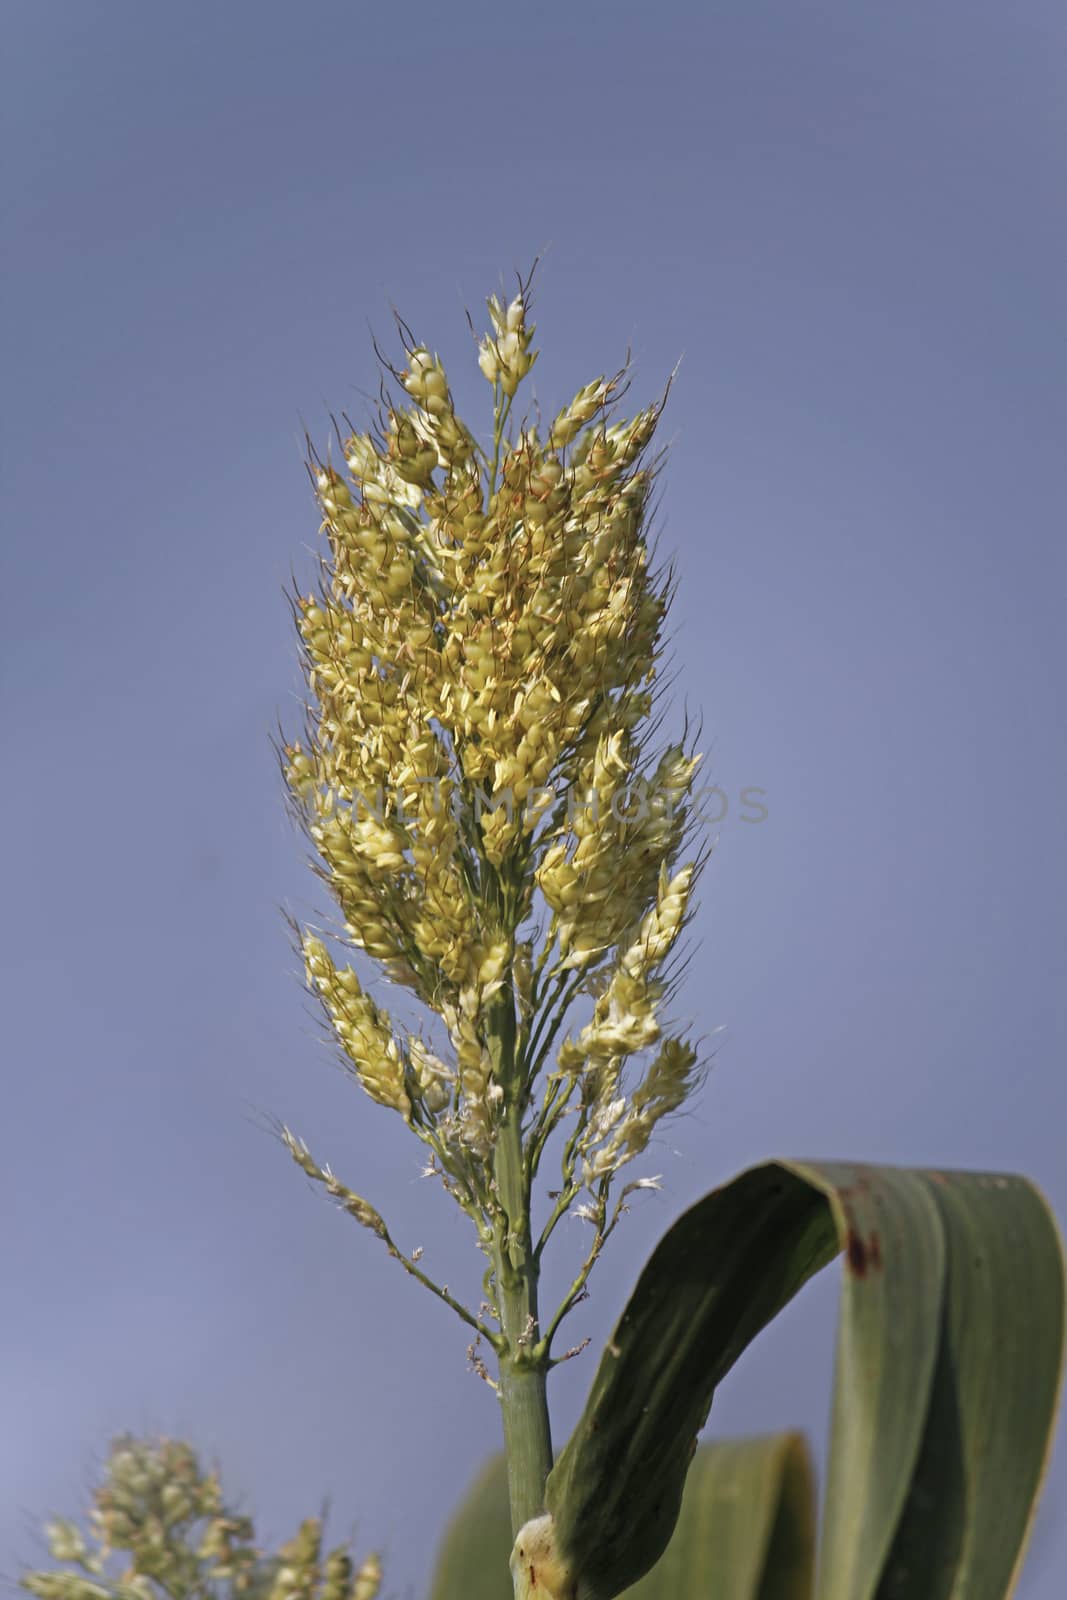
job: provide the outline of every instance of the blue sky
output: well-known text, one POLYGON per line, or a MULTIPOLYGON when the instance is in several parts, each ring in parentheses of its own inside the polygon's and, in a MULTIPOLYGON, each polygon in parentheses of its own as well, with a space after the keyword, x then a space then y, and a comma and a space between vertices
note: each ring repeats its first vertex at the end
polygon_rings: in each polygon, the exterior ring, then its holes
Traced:
MULTIPOLYGON (((630 1215, 573 1330, 600 1344, 652 1243, 684 1205, 743 1165, 775 1153, 1026 1170, 1067 1217, 1065 1049, 1064 439, 1067 435, 1067 24, 1058 5, 785 3, 366 7, 333 3, 197 6, 14 1, 7 7, 2 581, 5 1084, 0 1571, 33 1557, 36 1516, 74 1507, 112 1432, 148 1427, 186 1435, 222 1465, 275 1538, 331 1496, 335 1527, 383 1548, 395 1592, 421 1594, 434 1540, 462 1484, 497 1441, 492 1395, 464 1370, 465 1332, 303 1182, 263 1123, 287 1120, 450 1282, 477 1276, 466 1228, 419 1179, 410 1142, 332 1068, 305 1004, 279 906, 311 913, 315 887, 287 822, 268 737, 278 717, 294 719, 299 682, 283 586, 310 567, 317 523, 302 465, 302 429, 324 442, 331 410, 359 408, 377 382, 370 331, 389 338, 392 302, 444 357, 471 420, 486 403, 463 314, 539 253, 537 392, 548 406, 634 350, 636 399, 649 399, 682 356, 665 427, 674 444, 663 484, 662 545, 679 563, 674 645, 678 700, 703 715, 709 770, 731 800, 706 877, 682 1008, 703 1034, 722 1028, 706 1093, 653 1153, 666 1189, 630 1215), (767 821, 745 825, 736 798, 746 785, 766 790, 767 821)), ((724 1432, 796 1425, 825 1437, 836 1285, 827 1274, 751 1352, 718 1399, 712 1425, 724 1432)), ((1054 1600, 1067 1577, 1067 1467, 1060 1449, 1038 1524, 1021 1600, 1054 1600)), ((553 1415, 563 1439, 594 1369, 589 1355, 559 1373, 553 1415)))

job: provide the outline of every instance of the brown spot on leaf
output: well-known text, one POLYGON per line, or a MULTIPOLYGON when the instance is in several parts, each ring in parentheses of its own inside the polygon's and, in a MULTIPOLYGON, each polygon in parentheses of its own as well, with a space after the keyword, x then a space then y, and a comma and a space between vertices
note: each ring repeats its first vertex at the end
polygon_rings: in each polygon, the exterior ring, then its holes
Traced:
POLYGON ((850 1229, 847 1238, 846 1250, 849 1270, 855 1277, 862 1277, 866 1275, 868 1264, 868 1254, 866 1245, 858 1233, 850 1229))
POLYGON ((847 1260, 849 1269, 854 1276, 863 1278, 869 1271, 880 1271, 883 1265, 879 1233, 873 1230, 865 1241, 856 1229, 850 1228, 847 1236, 846 1249, 847 1260))

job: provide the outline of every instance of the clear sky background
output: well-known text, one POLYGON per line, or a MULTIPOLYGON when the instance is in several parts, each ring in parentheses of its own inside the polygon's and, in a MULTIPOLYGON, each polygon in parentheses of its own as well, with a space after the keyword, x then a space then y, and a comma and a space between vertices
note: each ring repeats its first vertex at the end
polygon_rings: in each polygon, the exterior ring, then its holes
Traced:
MULTIPOLYGON (((488 415, 463 313, 548 246, 537 288, 538 394, 551 407, 634 348, 639 404, 684 357, 670 405, 661 538, 681 571, 674 630, 678 701, 703 714, 710 771, 732 801, 707 872, 682 1010, 704 1034, 722 1027, 707 1092, 645 1163, 666 1185, 629 1217, 572 1328, 599 1347, 652 1243, 685 1205, 747 1163, 775 1153, 1024 1170, 1067 1217, 1065 1054, 1064 442, 1067 437, 1067 15, 1049 3, 642 3, 396 5, 7 0, 3 18, 5 195, 3 656, 4 1120, 0 1439, 0 1571, 34 1558, 38 1515, 73 1508, 113 1432, 169 1429, 214 1455, 274 1539, 331 1496, 333 1529, 384 1549, 392 1593, 421 1596, 437 1534, 466 1480, 498 1440, 493 1398, 464 1368, 465 1331, 302 1179, 262 1124, 287 1120, 454 1286, 478 1277, 466 1220, 417 1177, 417 1147, 332 1067, 304 998, 279 907, 313 913, 316 889, 287 821, 268 737, 277 717, 296 721, 299 680, 283 585, 310 570, 317 520, 302 465, 302 427, 325 442, 329 409, 359 411, 377 381, 369 330, 391 339, 391 301, 445 358, 467 412, 488 415), (746 785, 766 790, 767 821, 743 824, 736 799, 746 785)), ((827 1273, 751 1351, 720 1394, 711 1426, 721 1433, 799 1425, 824 1441, 837 1285, 827 1273)), ((1022 1600, 1055 1600, 1067 1585, 1067 1461, 1061 1446, 1036 1531, 1022 1600)), ((592 1351, 555 1381, 555 1434, 564 1440, 594 1370, 592 1351)))

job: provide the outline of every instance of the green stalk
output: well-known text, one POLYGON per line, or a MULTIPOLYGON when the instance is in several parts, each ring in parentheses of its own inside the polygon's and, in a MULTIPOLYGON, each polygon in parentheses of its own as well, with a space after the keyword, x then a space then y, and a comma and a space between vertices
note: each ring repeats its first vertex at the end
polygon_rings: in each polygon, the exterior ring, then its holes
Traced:
POLYGON ((500 1388, 513 1533, 544 1510, 544 1487, 553 1461, 546 1388, 547 1353, 541 1345, 537 1306, 538 1268, 531 1246, 528 1196, 523 1171, 520 1114, 516 1107, 508 1112, 499 1132, 495 1166, 499 1195, 507 1221, 497 1249, 497 1284, 501 1325, 508 1347, 500 1356, 500 1388))
POLYGON ((499 1357, 499 1393, 502 1406, 511 1514, 514 1533, 544 1509, 544 1487, 553 1462, 546 1388, 548 1351, 541 1339, 538 1317, 538 1260, 532 1247, 529 1184, 525 1168, 522 1137, 523 1087, 515 1071, 516 1019, 510 986, 504 986, 490 1018, 489 1036, 495 1079, 504 1088, 506 1109, 498 1132, 494 1161, 494 1178, 500 1210, 495 1249, 495 1273, 500 1323, 506 1345, 499 1357))

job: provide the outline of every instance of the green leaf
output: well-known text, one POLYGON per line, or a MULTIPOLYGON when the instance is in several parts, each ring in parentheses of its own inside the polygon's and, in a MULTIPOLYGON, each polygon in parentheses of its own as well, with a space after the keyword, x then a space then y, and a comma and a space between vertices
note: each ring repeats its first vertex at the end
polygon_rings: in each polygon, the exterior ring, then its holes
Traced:
POLYGON ((511 1600, 512 1592, 509 1564, 513 1541, 505 1457, 502 1453, 491 1458, 477 1477, 447 1528, 438 1554, 430 1600, 511 1600))
MULTIPOLYGON (((877 1600, 950 1600, 999 1600, 1014 1590, 1049 1451, 1062 1371, 1064 1311, 1063 1256, 1045 1199, 1028 1183, 1016 1177, 952 1173, 927 1175, 946 1233, 948 1261, 939 1353, 921 1452, 913 1471, 906 1511, 896 1533, 877 1600)), ((841 1482, 842 1503, 834 1525, 855 1510, 857 1495, 841 1482)), ((844 1600, 851 1592, 832 1582, 825 1589, 826 1600, 844 1600)), ((848 1543, 847 1528, 836 1532, 842 1546, 848 1543)))
POLYGON ((558 1543, 590 1595, 613 1597, 648 1571, 664 1550, 676 1520, 696 1436, 707 1417, 714 1389, 754 1336, 839 1249, 826 1201, 808 1183, 780 1166, 754 1169, 698 1203, 669 1230, 647 1265, 601 1361, 583 1415, 547 1482, 547 1504, 556 1521, 558 1543))
POLYGON ((815 1516, 814 1474, 807 1449, 800 1434, 786 1433, 774 1436, 707 1443, 696 1452, 686 1483, 678 1522, 662 1559, 626 1594, 626 1600, 800 1600, 810 1600, 814 1580, 815 1516))
POLYGON ((1022 1178, 823 1163, 776 1162, 752 1169, 695 1205, 667 1232, 645 1269, 601 1360, 583 1416, 548 1480, 547 1503, 555 1518, 557 1543, 587 1600, 610 1600, 650 1570, 671 1539, 694 1446, 717 1386, 747 1345, 812 1275, 843 1249, 845 1256, 826 1513, 820 1562, 819 1600, 1002 1600, 1018 1567, 1050 1437, 1062 1364, 1065 1266, 1054 1222, 1040 1194, 1022 1178))
MULTIPOLYGON (((810 1600, 814 1568, 815 1489, 810 1457, 800 1434, 785 1433, 773 1436, 708 1443, 696 1452, 685 1487, 680 1516, 666 1552, 653 1570, 626 1594, 628 1600, 810 1600)), ((507 1572, 512 1543, 505 1458, 501 1453, 487 1462, 446 1530, 435 1575, 431 1600, 501 1600, 512 1591, 507 1572)))

